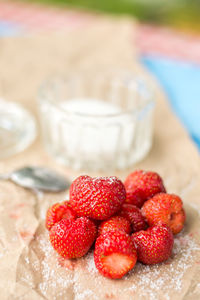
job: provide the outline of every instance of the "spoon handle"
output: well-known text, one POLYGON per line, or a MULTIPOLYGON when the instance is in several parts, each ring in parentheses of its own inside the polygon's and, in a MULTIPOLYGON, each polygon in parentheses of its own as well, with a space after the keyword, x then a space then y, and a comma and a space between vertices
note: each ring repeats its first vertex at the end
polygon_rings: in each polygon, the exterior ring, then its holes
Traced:
POLYGON ((9 173, 5 174, 0 174, 0 180, 9 180, 11 175, 12 174, 9 173))
POLYGON ((42 200, 44 195, 44 194, 41 190, 35 189, 31 189, 33 193, 34 193, 38 200, 42 200))
POLYGON ((43 192, 37 189, 31 189, 31 190, 33 193, 35 197, 34 211, 35 213, 36 218, 40 218, 41 216, 41 209, 40 205, 42 200, 43 200, 44 194, 43 192))

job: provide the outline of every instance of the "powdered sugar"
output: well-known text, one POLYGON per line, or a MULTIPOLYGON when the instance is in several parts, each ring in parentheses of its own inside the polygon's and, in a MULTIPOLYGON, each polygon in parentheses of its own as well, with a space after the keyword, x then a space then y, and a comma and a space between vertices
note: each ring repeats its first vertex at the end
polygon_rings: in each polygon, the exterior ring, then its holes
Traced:
POLYGON ((65 109, 69 112, 76 113, 78 113, 82 115, 84 114, 92 116, 104 116, 110 114, 112 115, 120 112, 120 107, 112 103, 111 103, 97 99, 82 98, 80 99, 76 98, 78 99, 74 99, 66 101, 60 103, 60 106, 65 109))
MULTIPOLYGON (((194 262, 195 252, 200 251, 200 247, 192 237, 188 235, 183 232, 176 237, 175 236, 174 248, 172 256, 168 261, 162 264, 155 265, 149 266, 138 263, 132 271, 122 279, 127 282, 127 286, 124 290, 124 294, 125 293, 135 294, 137 291, 140 296, 136 299, 143 299, 154 300, 159 299, 162 292, 162 299, 171 299, 170 291, 175 291, 178 293, 182 290, 183 286, 184 278, 188 270, 194 262)), ((90 253, 86 260, 87 268, 88 272, 94 276, 94 280, 100 284, 101 280, 101 275, 99 275, 94 263, 93 254, 94 253, 90 253)), ((116 286, 116 296, 118 293, 116 284, 116 286)))
POLYGON ((86 260, 87 268, 89 272, 93 274, 98 273, 98 272, 95 265, 94 261, 94 257, 93 252, 91 252, 87 255, 86 260))
POLYGON ((66 298, 68 294, 73 293, 73 271, 63 267, 59 263, 58 256, 50 244, 47 233, 41 232, 43 233, 38 234, 36 239, 31 242, 29 251, 25 254, 24 259, 24 264, 25 268, 23 274, 23 276, 19 276, 18 280, 22 281, 26 285, 30 286, 40 295, 48 299, 61 299, 66 298))
POLYGON ((137 279, 135 285, 131 286, 128 290, 134 290, 139 288, 141 297, 148 297, 149 300, 153 300, 159 299, 157 294, 163 293, 163 299, 171 299, 169 294, 172 290, 177 292, 181 291, 185 274, 190 267, 193 259, 193 254, 200 249, 199 245, 195 242, 193 238, 188 235, 184 235, 182 232, 178 237, 175 238, 174 244, 173 257, 163 264, 150 266, 145 266, 141 264, 137 264, 135 268, 125 279, 128 280, 134 273, 137 279))
POLYGON ((89 299, 98 300, 98 299, 95 295, 92 290, 88 289, 86 289, 82 292, 81 292, 77 289, 78 285, 75 284, 75 296, 74 300, 87 300, 89 299))
MULTIPOLYGON (((100 275, 96 268, 94 263, 93 252, 89 252, 86 256, 81 259, 71 261, 65 260, 58 256, 52 247, 49 241, 48 234, 43 225, 40 225, 35 235, 35 239, 30 242, 28 251, 24 253, 23 262, 21 265, 25 269, 19 270, 17 280, 25 285, 30 287, 35 290, 38 294, 48 299, 92 300, 109 299, 115 300, 120 299, 127 300, 135 298, 140 300, 168 300, 173 299, 174 295, 178 298, 188 286, 191 281, 187 279, 192 277, 191 269, 195 269, 200 262, 200 257, 198 254, 200 250, 200 246, 195 238, 195 230, 187 227, 182 233, 175 237, 174 248, 172 257, 164 263, 157 265, 148 266, 138 263, 129 274, 120 280, 110 280, 100 275)), ((196 212, 192 209, 190 218, 196 212)), ((196 286, 195 290, 198 294, 199 287, 196 286)))

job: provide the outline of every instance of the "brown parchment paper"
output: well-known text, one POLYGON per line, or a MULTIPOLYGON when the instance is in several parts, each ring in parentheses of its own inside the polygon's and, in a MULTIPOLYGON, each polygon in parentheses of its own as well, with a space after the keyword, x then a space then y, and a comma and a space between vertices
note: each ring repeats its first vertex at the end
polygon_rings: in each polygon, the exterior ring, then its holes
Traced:
MULTIPOLYGON (((41 82, 50 75, 60 72, 79 70, 89 66, 95 69, 105 66, 122 67, 131 70, 137 70, 144 73, 155 88, 156 93, 155 130, 153 147, 147 158, 137 165, 125 171, 115 173, 122 179, 135 168, 154 170, 160 173, 163 177, 168 191, 176 193, 183 198, 187 214, 187 223, 185 229, 175 240, 173 257, 163 264, 149 267, 139 264, 122 280, 109 280, 98 274, 94 266, 92 252, 82 259, 73 261, 63 260, 54 252, 49 243, 47 233, 44 227, 45 211, 52 203, 66 199, 66 192, 54 194, 46 193, 42 199, 37 199, 33 193, 6 181, 0 181, 0 299, 22 299, 26 300, 43 299, 91 300, 106 299, 120 300, 139 299, 180 299, 185 300, 200 299, 200 221, 199 217, 200 199, 200 175, 199 154, 185 131, 169 107, 165 97, 158 85, 137 62, 137 46, 134 42, 136 24, 126 19, 114 19, 97 16, 90 18, 78 28, 65 33, 57 32, 38 34, 27 36, 0 39, 0 78, 2 95, 9 101, 15 101, 21 103, 37 117, 36 93, 41 82), (38 207, 35 201, 39 201, 38 207)), ((51 167, 72 179, 79 174, 58 165, 44 150, 39 137, 26 151, 7 159, 0 161, 0 173, 8 172, 25 165, 39 165, 51 167)))

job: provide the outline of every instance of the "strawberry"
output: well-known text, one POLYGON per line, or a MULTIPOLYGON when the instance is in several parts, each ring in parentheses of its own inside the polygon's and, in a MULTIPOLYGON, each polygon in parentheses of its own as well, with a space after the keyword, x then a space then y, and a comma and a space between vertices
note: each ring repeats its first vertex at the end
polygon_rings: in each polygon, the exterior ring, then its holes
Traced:
POLYGON ((119 211, 120 208, 126 198, 126 192, 123 183, 116 177, 100 177, 92 178, 88 176, 80 176, 73 182, 70 188, 70 203, 72 207, 76 212, 80 216, 84 216, 99 220, 104 220, 110 217, 119 211))
POLYGON ((126 203, 125 202, 122 206, 121 211, 119 214, 121 216, 125 218, 130 222, 132 226, 133 232, 138 232, 136 231, 144 230, 147 228, 147 224, 144 217, 143 216, 139 208, 134 205, 126 203))
POLYGON ((63 219, 54 225, 51 229, 49 235, 51 244, 57 252, 60 255, 65 258, 76 258, 81 257, 86 254, 92 245, 96 237, 96 233, 97 233, 95 224, 92 221, 85 217, 82 217, 75 220, 69 219, 63 219))
POLYGON ((72 219, 72 220, 76 218, 76 214, 70 206, 67 200, 66 202, 56 203, 49 208, 46 215, 46 227, 49 231, 51 228, 51 227, 62 219, 72 219))
POLYGON ((129 271, 133 268, 137 260, 137 255, 136 250, 130 236, 122 231, 109 231, 104 234, 99 236, 96 241, 94 255, 94 260, 96 267, 103 276, 114 279, 121 278, 129 271))
POLYGON ((98 234, 100 235, 112 230, 121 230, 129 234, 131 232, 131 228, 130 223, 127 219, 121 216, 114 216, 109 219, 105 221, 103 221, 100 225, 98 229, 98 234))
POLYGON ((133 204, 140 208, 146 200, 152 197, 157 193, 166 192, 162 179, 157 173, 153 172, 146 172, 141 170, 137 170, 130 174, 129 174, 124 183, 126 191, 126 202, 133 204))
POLYGON ((175 234, 179 233, 182 229, 184 225, 185 219, 185 212, 183 208, 183 203, 180 197, 173 194, 161 193, 156 195, 152 198, 145 202, 144 206, 142 208, 142 212, 149 224, 151 226, 158 223, 160 221, 163 223, 167 224, 171 229, 174 234, 175 234))
POLYGON ((137 250, 138 260, 143 263, 146 264, 153 264, 160 263, 168 259, 171 255, 174 241, 173 239, 173 235, 170 229, 167 225, 163 224, 159 224, 149 228, 145 231, 141 231, 139 232, 133 233, 131 237, 135 245, 137 250))

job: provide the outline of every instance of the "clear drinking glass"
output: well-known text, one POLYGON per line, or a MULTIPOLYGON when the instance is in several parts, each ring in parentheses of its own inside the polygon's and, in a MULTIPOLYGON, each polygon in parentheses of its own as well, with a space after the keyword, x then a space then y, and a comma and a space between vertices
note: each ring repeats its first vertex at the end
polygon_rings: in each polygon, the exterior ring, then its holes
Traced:
POLYGON ((43 141, 47 151, 55 157, 58 161, 71 168, 80 170, 101 171, 124 169, 139 161, 145 157, 152 145, 152 134, 153 130, 152 123, 154 103, 154 96, 151 88, 142 76, 136 73, 131 73, 124 71, 116 71, 105 71, 98 73, 87 71, 76 74, 71 74, 65 77, 57 77, 46 82, 42 86, 39 91, 39 110, 42 132, 43 141))
POLYGON ((0 159, 2 159, 15 154, 22 151, 26 148, 32 143, 36 136, 36 127, 35 122, 31 114, 27 111, 21 106, 16 103, 10 102, 0 98, 0 159))

